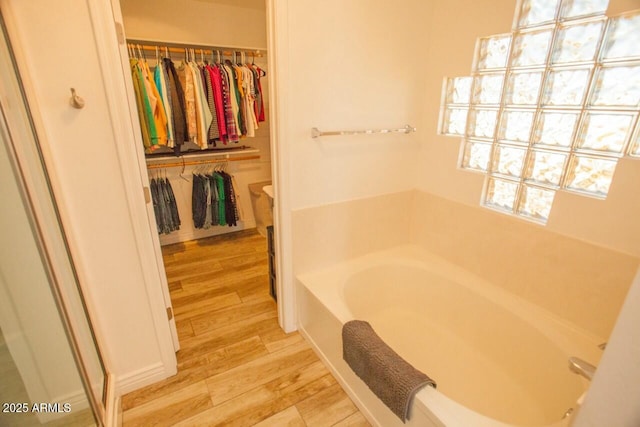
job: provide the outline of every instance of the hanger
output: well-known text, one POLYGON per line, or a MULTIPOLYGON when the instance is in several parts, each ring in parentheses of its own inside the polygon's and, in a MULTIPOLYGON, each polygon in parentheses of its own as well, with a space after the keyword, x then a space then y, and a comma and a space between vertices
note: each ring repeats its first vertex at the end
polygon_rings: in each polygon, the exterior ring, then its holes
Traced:
POLYGON ((141 45, 139 43, 137 46, 139 54, 140 54, 140 58, 146 61, 146 55, 144 54, 144 50, 143 50, 141 45))
POLYGON ((156 64, 157 66, 160 62, 159 46, 155 46, 156 56, 156 64))
POLYGON ((252 52, 252 64, 250 65, 255 66, 255 52, 252 52))
POLYGON ((188 178, 184 176, 186 165, 184 156, 181 156, 182 163, 182 167, 181 171, 179 175, 180 178, 188 182, 190 182, 188 178))

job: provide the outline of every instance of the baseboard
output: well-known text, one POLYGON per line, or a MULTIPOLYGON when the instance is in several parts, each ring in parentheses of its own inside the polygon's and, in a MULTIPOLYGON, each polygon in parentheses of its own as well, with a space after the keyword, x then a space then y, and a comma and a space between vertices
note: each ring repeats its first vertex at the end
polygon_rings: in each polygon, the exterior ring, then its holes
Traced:
MULTIPOLYGON (((53 410, 43 408, 43 412, 36 412, 36 415, 40 423, 45 424, 59 419, 68 417, 72 414, 88 409, 90 406, 84 388, 80 388, 79 390, 65 395, 55 397, 48 402, 41 402, 48 404, 57 404, 60 406, 53 410), (65 412, 65 406, 68 404, 72 412, 65 412)), ((34 413, 33 409, 31 412, 34 413)))
POLYGON ((130 392, 162 380, 168 377, 165 367, 162 363, 158 363, 145 368, 144 368, 132 373, 121 376, 116 379, 116 395, 121 396, 130 392))
POLYGON ((194 228, 187 229, 186 225, 184 229, 178 230, 167 235, 160 235, 159 237, 161 246, 210 237, 218 235, 230 233, 248 229, 255 228, 256 226, 255 220, 239 221, 237 226, 230 227, 228 226, 213 226, 208 229, 192 229, 194 228))

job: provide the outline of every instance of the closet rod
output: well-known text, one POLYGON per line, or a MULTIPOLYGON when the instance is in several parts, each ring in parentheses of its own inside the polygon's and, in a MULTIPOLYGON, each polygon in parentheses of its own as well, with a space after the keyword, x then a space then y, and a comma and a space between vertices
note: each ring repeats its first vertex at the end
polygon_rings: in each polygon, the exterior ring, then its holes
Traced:
POLYGON ((195 49, 198 54, 201 49, 208 54, 212 54, 218 51, 227 56, 231 56, 233 53, 242 52, 257 57, 261 57, 266 56, 266 52, 259 49, 236 48, 206 45, 188 44, 155 41, 131 39, 127 39, 127 43, 146 51, 154 52, 156 51, 156 47, 161 49, 161 54, 166 46, 171 53, 184 54, 184 49, 195 49))
POLYGON ((259 155, 251 155, 249 156, 244 156, 231 158, 217 159, 212 159, 193 161, 176 162, 168 163, 153 164, 147 165, 147 169, 157 169, 162 168, 181 167, 186 166, 219 163, 238 161, 251 160, 261 159, 259 155))

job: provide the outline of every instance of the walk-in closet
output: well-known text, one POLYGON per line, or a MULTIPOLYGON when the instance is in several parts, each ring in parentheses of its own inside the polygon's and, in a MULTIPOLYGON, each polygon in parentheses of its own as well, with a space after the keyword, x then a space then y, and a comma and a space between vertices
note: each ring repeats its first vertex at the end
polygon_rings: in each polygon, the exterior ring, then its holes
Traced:
POLYGON ((269 123, 270 118, 268 84, 270 74, 267 63, 265 6, 263 1, 222 2, 191 1, 183 5, 176 2, 152 2, 145 0, 122 0, 121 5, 141 134, 139 149, 144 152, 161 245, 173 244, 258 227, 260 234, 266 236, 266 226, 271 225, 268 198, 261 188, 271 183, 271 165, 269 123), (230 217, 211 214, 211 197, 215 206, 218 201, 221 209, 234 211, 230 217), (227 198, 207 182, 207 177, 219 180, 221 190, 226 186, 232 193, 227 198), (167 223, 163 210, 170 207, 177 220, 167 223), (199 209, 203 196, 209 212, 202 213, 199 209), (252 204, 252 197, 260 205, 257 211, 252 204), (172 201, 165 205, 160 194, 172 201))
MULTIPOLYGON (((149 183, 147 195, 155 221, 172 300, 189 291, 189 285, 199 286, 200 291, 208 290, 202 283, 213 283, 225 273, 245 270, 243 278, 260 282, 275 302, 275 264, 269 252, 273 238, 270 121, 268 80, 270 76, 267 50, 265 5, 263 1, 221 2, 190 1, 184 4, 170 1, 122 0, 121 5, 129 64, 131 81, 140 136, 137 149, 143 154, 149 183), (248 254, 243 248, 248 240, 253 245, 248 254), (213 249, 213 253, 199 252, 203 247, 213 249)), ((191 322, 177 320, 176 325, 180 336, 180 329, 189 329, 191 322)), ((190 299, 199 299, 197 292, 190 299)))

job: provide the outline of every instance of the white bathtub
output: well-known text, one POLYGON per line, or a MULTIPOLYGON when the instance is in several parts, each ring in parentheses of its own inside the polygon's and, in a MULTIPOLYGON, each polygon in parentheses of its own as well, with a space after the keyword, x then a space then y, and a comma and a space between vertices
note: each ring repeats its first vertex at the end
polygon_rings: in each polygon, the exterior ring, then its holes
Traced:
POLYGON ((579 331, 545 311, 415 246, 403 246, 367 255, 320 271, 299 275, 298 286, 300 330, 331 369, 338 380, 371 422, 380 426, 403 425, 371 392, 342 359, 341 327, 348 319, 368 320, 376 331, 397 353, 437 382, 437 389, 426 387, 416 394, 408 426, 485 427, 524 426, 567 426, 571 417, 562 418, 569 408, 574 408, 588 386, 587 381, 568 370, 567 359, 575 355, 597 366, 600 355, 597 339, 579 331))

